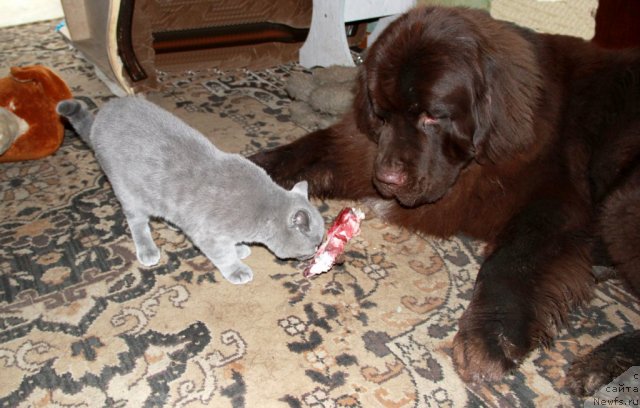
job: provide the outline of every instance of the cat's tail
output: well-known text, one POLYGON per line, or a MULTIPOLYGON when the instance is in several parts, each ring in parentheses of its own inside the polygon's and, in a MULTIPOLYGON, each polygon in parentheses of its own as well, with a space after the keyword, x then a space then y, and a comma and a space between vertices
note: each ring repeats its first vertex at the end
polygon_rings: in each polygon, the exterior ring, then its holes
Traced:
POLYGON ((91 129, 94 119, 93 114, 89 111, 84 103, 76 99, 68 99, 59 102, 57 105, 56 110, 59 115, 66 117, 76 131, 80 136, 84 142, 92 148, 93 148, 90 138, 91 129))

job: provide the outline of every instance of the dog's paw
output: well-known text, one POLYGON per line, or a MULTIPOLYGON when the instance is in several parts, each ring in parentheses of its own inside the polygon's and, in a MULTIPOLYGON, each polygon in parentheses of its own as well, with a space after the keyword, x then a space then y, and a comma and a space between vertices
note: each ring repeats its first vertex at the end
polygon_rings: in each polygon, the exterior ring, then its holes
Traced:
POLYGON ((640 365, 640 351, 637 350, 640 343, 640 330, 635 331, 621 334, 606 341, 587 354, 575 360, 567 374, 566 385, 572 394, 583 397, 592 395, 606 385, 622 374, 632 366, 640 365))
POLYGON ((608 366, 610 362, 600 358, 587 354, 573 363, 566 376, 566 385, 570 392, 575 395, 581 397, 590 396, 607 384, 614 378, 608 366))
POLYGON ((487 330, 483 328, 468 330, 461 329, 453 339, 453 363, 459 375, 464 382, 473 383, 487 381, 498 381, 520 364, 520 356, 526 355, 529 350, 520 350, 511 342, 502 335, 498 334, 493 330, 487 330))

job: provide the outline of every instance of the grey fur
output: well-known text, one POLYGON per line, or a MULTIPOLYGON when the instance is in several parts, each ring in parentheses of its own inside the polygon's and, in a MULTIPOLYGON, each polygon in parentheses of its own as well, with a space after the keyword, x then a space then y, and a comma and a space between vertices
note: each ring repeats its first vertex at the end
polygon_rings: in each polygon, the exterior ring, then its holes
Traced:
POLYGON ((113 100, 104 105, 95 118, 80 101, 71 99, 60 102, 57 107, 58 113, 66 117, 84 140, 94 151, 122 206, 136 246, 138 261, 147 266, 159 263, 160 253, 152 238, 149 226, 149 217, 160 217, 173 223, 182 229, 230 282, 240 284, 250 281, 253 276, 252 270, 239 260, 249 255, 250 250, 247 244, 262 243, 280 259, 292 258, 305 259, 313 255, 323 237, 324 222, 317 209, 308 202, 306 181, 296 184, 291 191, 285 190, 272 181, 265 171, 240 155, 221 152, 201 134, 168 112, 139 97, 126 97, 113 100))

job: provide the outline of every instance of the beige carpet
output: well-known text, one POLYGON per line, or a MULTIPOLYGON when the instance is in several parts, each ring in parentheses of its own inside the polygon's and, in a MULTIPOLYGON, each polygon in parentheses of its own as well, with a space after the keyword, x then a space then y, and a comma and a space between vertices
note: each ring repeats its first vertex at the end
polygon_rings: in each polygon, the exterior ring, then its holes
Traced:
MULTIPOLYGON (((549 350, 532 353, 519 370, 499 383, 469 387, 462 383, 451 366, 450 349, 459 317, 468 302, 480 261, 481 244, 467 239, 435 240, 403 231, 369 215, 361 234, 349 248, 345 264, 312 280, 303 279, 301 264, 280 261, 258 247, 247 260, 257 276, 246 286, 228 284, 180 231, 160 221, 153 224, 154 236, 163 254, 160 266, 147 269, 139 266, 121 209, 92 153, 70 130, 57 154, 35 162, 0 164, 0 406, 139 407, 147 406, 192 407, 383 407, 582 406, 582 402, 569 396, 564 387, 564 373, 573 358, 616 332, 640 325, 640 311, 630 295, 611 282, 600 286, 591 306, 571 315, 568 327, 549 350)), ((246 154, 300 137, 306 130, 291 122, 283 82, 298 66, 292 65, 259 72, 191 72, 179 77, 161 74, 162 90, 148 97, 202 131, 222 149, 246 154)), ((54 31, 55 21, 0 29, 0 56, 11 65, 44 64, 63 76, 76 96, 98 108, 112 96, 87 63, 74 53, 54 31)), ((316 201, 328 223, 347 202, 316 201)))

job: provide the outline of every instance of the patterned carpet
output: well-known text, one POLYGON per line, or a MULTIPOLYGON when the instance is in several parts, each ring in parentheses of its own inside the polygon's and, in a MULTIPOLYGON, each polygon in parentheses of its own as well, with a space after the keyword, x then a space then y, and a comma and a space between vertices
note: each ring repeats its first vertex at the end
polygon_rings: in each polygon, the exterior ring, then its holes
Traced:
MULTIPOLYGON (((302 277, 302 264, 278 261, 267 251, 256 247, 246 262, 257 272, 253 281, 243 286, 230 285, 179 230, 160 221, 151 227, 164 257, 158 267, 144 268, 136 262, 133 244, 120 207, 92 152, 69 130, 58 153, 43 160, 0 165, 0 407, 32 406, 197 407, 381 407, 582 406, 564 389, 564 372, 575 357, 616 332, 640 325, 640 308, 630 295, 613 282, 601 284, 590 306, 572 314, 568 326, 550 349, 533 352, 518 371, 500 383, 467 387, 452 370, 450 350, 458 319, 467 304, 480 261, 481 244, 462 238, 442 241, 416 235, 387 224, 368 213, 361 234, 349 248, 344 264, 310 281, 302 277)), ((283 83, 296 65, 258 72, 189 72, 180 77, 161 74, 162 90, 147 97, 199 129, 222 149, 246 154, 295 139, 307 131, 290 121, 283 83)), ((80 58, 54 31, 55 21, 0 29, 0 54, 4 65, 44 64, 57 72, 78 96, 98 108, 113 95, 97 78, 91 65, 80 58)), ((316 202, 328 223, 347 202, 316 202)))

